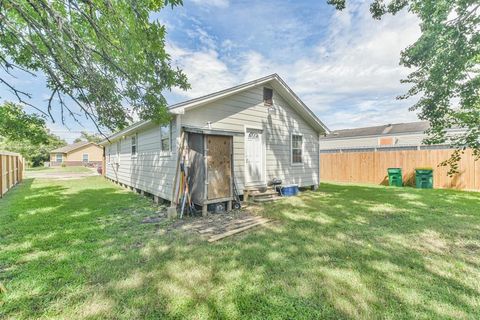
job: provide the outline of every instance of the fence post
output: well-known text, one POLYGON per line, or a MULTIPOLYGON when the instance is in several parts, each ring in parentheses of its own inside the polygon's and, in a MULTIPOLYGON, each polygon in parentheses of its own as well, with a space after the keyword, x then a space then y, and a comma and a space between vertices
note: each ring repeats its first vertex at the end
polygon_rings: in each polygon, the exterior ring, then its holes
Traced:
POLYGON ((6 157, 6 190, 8 191, 10 188, 10 157, 8 154, 6 157))

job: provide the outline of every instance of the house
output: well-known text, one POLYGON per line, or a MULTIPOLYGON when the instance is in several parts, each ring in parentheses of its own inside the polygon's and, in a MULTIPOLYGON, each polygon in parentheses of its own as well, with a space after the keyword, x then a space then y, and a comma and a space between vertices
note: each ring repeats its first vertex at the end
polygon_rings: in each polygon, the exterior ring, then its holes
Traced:
MULTIPOLYGON (((423 141, 427 136, 425 132, 429 127, 428 121, 419 121, 417 122, 388 124, 377 126, 359 128, 351 129, 335 130, 320 138, 320 148, 322 153, 326 153, 346 151, 353 152, 358 151, 403 150, 434 149, 449 148, 449 144, 435 145, 425 145, 423 141)), ((462 132, 463 130, 459 128, 455 128, 447 131, 447 135, 453 136, 462 132)))
POLYGON ((86 142, 83 141, 55 149, 50 152, 50 166, 58 166, 62 165, 69 166, 80 166, 88 164, 102 165, 103 161, 103 147, 100 146, 92 142, 86 142))
POLYGON ((297 184, 301 187, 316 187, 319 183, 319 137, 330 131, 276 73, 256 80, 198 98, 173 105, 168 108, 173 120, 167 125, 161 126, 150 121, 142 121, 114 134, 101 143, 105 148, 106 162, 105 177, 121 184, 169 201, 174 200, 178 184, 178 162, 184 162, 189 169, 190 185, 194 202, 205 208, 207 204, 233 200, 234 187, 241 196, 246 188, 256 188, 265 186, 274 178, 281 179, 284 184, 297 184))

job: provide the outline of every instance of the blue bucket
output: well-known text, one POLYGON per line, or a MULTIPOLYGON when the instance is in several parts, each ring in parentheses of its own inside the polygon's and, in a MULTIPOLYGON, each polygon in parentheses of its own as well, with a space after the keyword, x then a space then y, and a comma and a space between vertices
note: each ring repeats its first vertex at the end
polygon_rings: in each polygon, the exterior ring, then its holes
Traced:
POLYGON ((299 191, 298 185, 296 184, 290 184, 292 185, 288 185, 281 187, 281 195, 286 197, 290 196, 294 196, 298 195, 299 191))

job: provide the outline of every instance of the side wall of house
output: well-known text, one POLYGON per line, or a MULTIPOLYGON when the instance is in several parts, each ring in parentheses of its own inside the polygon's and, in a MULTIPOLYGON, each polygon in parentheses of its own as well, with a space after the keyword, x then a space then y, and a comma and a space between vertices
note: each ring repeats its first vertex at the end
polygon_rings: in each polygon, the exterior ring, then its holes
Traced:
POLYGON ((142 128, 138 132, 129 134, 122 138, 107 145, 105 150, 106 158, 106 177, 118 182, 147 192, 167 200, 171 200, 172 187, 175 173, 177 155, 178 133, 177 127, 175 121, 172 121, 172 151, 161 151, 160 126, 156 125, 152 125, 147 128, 142 128), (137 134, 137 155, 132 155, 132 136, 137 134), (117 141, 120 141, 120 150, 117 154, 117 141))
MULTIPOLYGON (((186 111, 182 118, 182 125, 208 129, 210 125, 211 130, 224 130, 235 131, 244 133, 246 127, 263 129, 266 149, 265 154, 266 180, 270 180, 275 177, 283 180, 284 184, 296 183, 302 186, 319 185, 319 158, 318 133, 275 91, 274 98, 275 104, 274 111, 270 111, 263 103, 263 86, 259 86, 219 100, 198 108, 186 111), (303 135, 303 163, 299 165, 291 165, 291 133, 303 135)), ((234 136, 234 166, 235 178, 239 191, 243 191, 245 179, 245 136, 234 136)))
POLYGON ((83 154, 88 154, 89 160, 89 162, 101 162, 102 160, 103 155, 103 151, 101 147, 96 145, 88 145, 88 146, 75 150, 67 154, 66 159, 65 157, 64 161, 78 161, 82 162, 83 160, 83 154))

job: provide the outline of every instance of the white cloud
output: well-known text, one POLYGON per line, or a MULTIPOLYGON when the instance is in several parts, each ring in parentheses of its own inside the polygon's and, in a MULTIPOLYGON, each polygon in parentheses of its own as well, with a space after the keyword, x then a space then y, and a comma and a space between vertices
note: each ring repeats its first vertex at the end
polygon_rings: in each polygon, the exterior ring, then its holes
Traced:
POLYGON ((169 50, 177 65, 183 69, 192 85, 192 90, 185 92, 174 92, 190 98, 199 96, 273 73, 279 73, 318 116, 332 128, 353 127, 404 121, 414 121, 416 117, 414 113, 407 111, 411 101, 399 101, 394 98, 404 92, 409 88, 400 83, 400 79, 405 78, 410 71, 399 65, 400 52, 415 41, 420 34, 417 18, 407 12, 385 17, 380 21, 372 19, 367 2, 351 5, 347 11, 336 12, 331 16, 325 37, 315 47, 313 51, 303 55, 293 56, 289 59, 281 58, 282 52, 291 53, 291 48, 298 45, 293 38, 287 36, 278 48, 271 48, 272 52, 263 53, 253 50, 239 52, 232 56, 221 54, 225 47, 238 49, 230 38, 216 46, 217 40, 201 29, 194 31, 203 47, 199 50, 189 50, 172 43, 169 50))
POLYGON ((185 96, 187 98, 192 98, 233 86, 237 83, 235 76, 224 62, 219 59, 218 54, 215 50, 197 51, 189 51, 172 44, 168 44, 167 50, 172 56, 174 64, 180 67, 187 75, 192 88, 187 91, 183 91, 176 89, 173 90, 174 93, 185 96))

